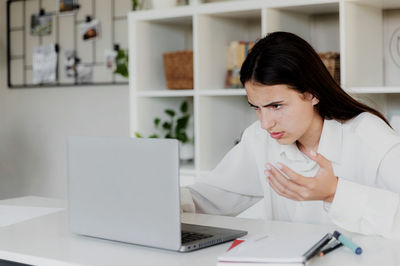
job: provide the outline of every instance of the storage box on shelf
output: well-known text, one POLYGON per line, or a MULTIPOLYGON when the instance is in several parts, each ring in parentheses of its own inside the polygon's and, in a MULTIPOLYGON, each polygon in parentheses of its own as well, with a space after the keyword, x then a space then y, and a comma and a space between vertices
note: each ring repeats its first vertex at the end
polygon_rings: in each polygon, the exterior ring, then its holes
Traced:
POLYGON ((193 51, 177 51, 175 52, 163 53, 164 70, 166 79, 166 84, 168 89, 193 89, 193 51))
POLYGON ((382 93, 368 94, 380 107, 383 103, 388 114, 393 110, 400 112, 400 98, 398 94, 387 99, 386 93, 400 93, 400 84, 386 84, 384 80, 383 61, 386 47, 382 47, 386 20, 400 19, 400 1, 390 0, 383 6, 379 0, 301 0, 270 1, 252 0, 235 1, 212 1, 216 3, 203 3, 199 1, 194 5, 166 10, 165 12, 155 11, 131 12, 129 22, 130 44, 133 73, 130 84, 131 92, 132 132, 148 127, 142 120, 154 115, 154 107, 160 104, 164 106, 178 104, 178 99, 189 96, 193 102, 193 130, 195 141, 195 160, 192 170, 182 170, 186 174, 199 174, 211 170, 232 147, 245 128, 257 119, 254 113, 249 107, 244 89, 224 89, 224 85, 228 63, 227 50, 231 41, 254 41, 268 33, 279 30, 292 32, 306 39, 319 53, 334 52, 340 54, 340 69, 341 85, 347 89, 362 87, 367 89, 355 89, 357 96, 366 92, 373 93, 382 89, 382 93), (163 69, 162 54, 180 50, 193 50, 194 68, 194 90, 172 91, 167 89, 163 69))
MULTIPOLYGON (((130 27, 130 32, 134 34, 138 38, 131 38, 131 54, 134 59, 133 63, 134 81, 133 85, 137 91, 166 90, 166 82, 163 63, 163 54, 183 50, 193 50, 192 31, 192 16, 182 16, 177 18, 145 19, 135 21, 130 27)), ((151 12, 152 11, 131 12, 131 16, 137 13, 151 12)))

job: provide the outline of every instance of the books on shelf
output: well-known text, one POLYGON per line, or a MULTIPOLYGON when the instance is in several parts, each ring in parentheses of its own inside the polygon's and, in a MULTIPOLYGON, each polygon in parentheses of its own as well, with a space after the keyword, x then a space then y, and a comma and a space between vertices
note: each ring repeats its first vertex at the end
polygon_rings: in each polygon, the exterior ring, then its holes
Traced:
POLYGON ((339 85, 340 83, 340 55, 339 53, 331 52, 328 52, 324 53, 320 53, 318 54, 331 75, 336 81, 339 85))
POLYGON ((255 42, 238 41, 234 41, 229 44, 227 52, 228 66, 225 84, 225 88, 242 88, 243 86, 240 81, 240 69, 243 63, 249 52, 252 48, 254 46, 255 42))
MULTIPOLYGON (((225 88, 242 88, 243 86, 240 81, 240 69, 249 52, 254 46, 255 42, 238 41, 234 41, 229 44, 227 52, 228 66, 225 83, 225 88)), ((334 79, 340 84, 340 54, 335 52, 327 52, 323 53, 319 53, 319 55, 324 64, 334 79)))

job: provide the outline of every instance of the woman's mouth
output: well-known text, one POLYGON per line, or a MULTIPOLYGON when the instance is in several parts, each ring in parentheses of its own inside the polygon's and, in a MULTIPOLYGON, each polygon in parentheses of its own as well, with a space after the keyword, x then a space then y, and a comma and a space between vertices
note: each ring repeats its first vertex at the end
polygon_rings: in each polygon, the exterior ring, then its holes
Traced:
POLYGON ((286 133, 282 132, 273 132, 269 134, 271 135, 270 136, 275 139, 279 139, 286 133))

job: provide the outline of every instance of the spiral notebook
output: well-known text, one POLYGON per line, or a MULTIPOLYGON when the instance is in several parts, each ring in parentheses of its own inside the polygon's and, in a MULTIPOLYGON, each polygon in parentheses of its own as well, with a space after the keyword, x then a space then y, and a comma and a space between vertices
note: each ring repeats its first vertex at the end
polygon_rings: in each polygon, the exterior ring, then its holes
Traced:
POLYGON ((288 235, 290 234, 274 236, 262 235, 254 236, 244 241, 217 258, 217 266, 224 266, 233 265, 237 266, 254 265, 260 266, 263 265, 280 265, 278 266, 288 265, 292 266, 297 265, 306 265, 306 259, 305 254, 319 241, 326 235, 317 233, 316 234, 300 235, 302 234, 288 235))

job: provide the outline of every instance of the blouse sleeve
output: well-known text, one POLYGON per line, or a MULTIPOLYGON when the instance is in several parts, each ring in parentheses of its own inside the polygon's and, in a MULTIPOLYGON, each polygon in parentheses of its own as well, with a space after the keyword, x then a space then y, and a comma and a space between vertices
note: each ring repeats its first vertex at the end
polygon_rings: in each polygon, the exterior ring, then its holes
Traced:
POLYGON ((257 203, 262 197, 241 195, 241 194, 231 192, 203 183, 197 183, 189 187, 181 188, 181 195, 185 195, 181 199, 181 209, 185 212, 193 212, 218 215, 235 216, 257 203))
POLYGON ((204 213, 222 215, 236 215, 250 207, 262 198, 263 193, 258 173, 258 168, 254 152, 252 146, 254 125, 246 129, 239 144, 229 151, 217 166, 208 175, 201 178, 193 185, 187 187, 183 190, 182 194, 185 201, 181 203, 183 211, 194 211, 204 213), (192 203, 189 201, 191 197, 192 203))
POLYGON ((377 187, 371 187, 359 184, 340 178, 338 184, 336 193, 333 201, 329 209, 329 215, 334 223, 342 227, 347 230, 364 234, 377 234, 389 238, 400 239, 400 168, 399 164, 400 152, 400 144, 396 144, 384 157, 378 169, 377 176, 377 187))

